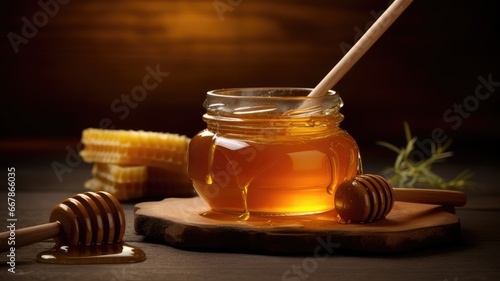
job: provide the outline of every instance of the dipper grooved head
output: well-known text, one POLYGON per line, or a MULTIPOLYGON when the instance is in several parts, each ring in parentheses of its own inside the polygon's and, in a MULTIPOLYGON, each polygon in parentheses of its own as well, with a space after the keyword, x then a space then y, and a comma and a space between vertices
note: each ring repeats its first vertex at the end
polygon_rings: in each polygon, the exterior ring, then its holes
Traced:
POLYGON ((65 200, 53 208, 50 218, 50 222, 58 221, 61 225, 61 231, 59 236, 55 238, 57 244, 72 245, 97 245, 121 242, 125 231, 125 216, 119 201, 107 192, 100 191, 98 192, 87 192, 75 195, 65 200))
POLYGON ((335 195, 335 207, 341 219, 346 222, 361 223, 367 223, 376 221, 385 218, 392 208, 394 203, 392 188, 384 178, 378 175, 367 174, 363 175, 359 175, 350 180, 346 180, 337 187, 335 195))

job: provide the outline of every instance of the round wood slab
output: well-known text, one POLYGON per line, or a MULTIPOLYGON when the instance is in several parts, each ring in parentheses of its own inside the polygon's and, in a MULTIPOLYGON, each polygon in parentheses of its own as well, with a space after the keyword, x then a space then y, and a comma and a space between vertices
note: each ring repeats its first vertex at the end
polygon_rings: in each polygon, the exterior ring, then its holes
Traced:
POLYGON ((338 224, 336 211, 319 214, 299 216, 252 216, 246 221, 238 221, 238 214, 223 214, 212 211, 200 197, 191 198, 171 198, 155 202, 145 202, 137 204, 135 208, 135 232, 165 242, 175 247, 184 249, 210 251, 235 251, 277 254, 288 254, 311 253, 321 255, 330 254, 337 249, 385 253, 407 251, 431 245, 442 244, 458 240, 460 233, 460 220, 454 213, 454 208, 422 204, 395 202, 393 209, 386 219, 368 224, 338 224))

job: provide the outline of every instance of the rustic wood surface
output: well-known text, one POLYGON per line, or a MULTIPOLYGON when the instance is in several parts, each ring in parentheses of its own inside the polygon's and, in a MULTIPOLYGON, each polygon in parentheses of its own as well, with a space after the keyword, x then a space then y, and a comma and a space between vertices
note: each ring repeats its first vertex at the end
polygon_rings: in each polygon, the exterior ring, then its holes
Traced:
MULTIPOLYGON (((339 249, 318 254, 314 252, 290 255, 264 254, 223 251, 204 251, 186 250, 171 246, 163 241, 137 234, 134 229, 134 208, 136 204, 130 203, 122 204, 127 222, 124 238, 125 243, 141 248, 146 254, 147 259, 143 262, 127 264, 65 265, 42 264, 36 261, 37 253, 53 248, 54 242, 50 240, 19 248, 15 252, 15 275, 8 272, 7 253, 0 253, 0 280, 94 280, 112 281, 149 280, 215 280, 219 281, 248 280, 332 280, 339 281, 368 280, 372 281, 387 280, 417 281, 426 280, 444 281, 485 280, 500 280, 500 271, 498 264, 500 257, 500 193, 497 182, 498 165, 474 165, 475 178, 479 185, 465 189, 469 199, 465 207, 456 207, 456 214, 460 221, 460 240, 454 243, 445 243, 403 252, 386 254, 361 252, 355 253, 339 249)), ((71 195, 85 191, 82 184, 91 176, 91 165, 83 163, 71 166, 72 172, 64 174, 61 182, 56 176, 50 164, 54 161, 65 163, 65 146, 59 144, 54 152, 34 155, 31 149, 28 154, 15 150, 0 157, 4 167, 16 166, 16 227, 25 227, 48 222, 52 207, 71 195)), ((6 231, 7 221, 7 192, 5 188, 0 194, 0 226, 6 231)), ((375 160, 365 158, 366 173, 380 171, 384 166, 380 159, 375 160)), ((444 176, 454 175, 462 170, 463 166, 448 164, 449 170, 444 176)))
MULTIPOLYGON (((500 258, 500 208, 499 203, 500 197, 482 197, 470 198, 468 206, 456 209, 461 223, 461 241, 457 243, 440 245, 394 254, 354 254, 336 250, 327 257, 316 258, 312 252, 299 255, 261 255, 249 253, 201 251, 184 250, 170 246, 162 242, 136 234, 133 228, 134 204, 124 204, 127 226, 124 239, 128 244, 138 246, 146 253, 147 259, 142 263, 101 265, 52 265, 42 264, 35 261, 37 254, 54 246, 51 240, 16 249, 16 274, 7 273, 6 255, 2 253, 2 262, 0 266, 0 280, 120 280, 297 280, 438 280, 498 280, 500 273, 497 262, 500 258), (294 268, 300 271, 303 275, 292 273, 294 268), (302 279, 298 276, 308 277, 302 279)), ((30 191, 17 193, 18 207, 17 211, 19 227, 47 222, 51 207, 65 198, 71 196, 74 192, 56 192, 30 191)), ((7 213, 2 209, 0 215, 4 219, 7 213)), ((5 193, 1 193, 2 203, 5 198, 5 193)))
POLYGON ((381 253, 400 252, 458 240, 460 229, 459 218, 453 214, 454 209, 431 205, 397 202, 385 220, 367 224, 339 224, 336 211, 313 215, 280 217, 252 216, 246 221, 238 221, 238 215, 214 213, 199 196, 193 198, 170 198, 157 202, 145 202, 135 205, 135 231, 148 237, 160 240, 179 248, 197 250, 218 250, 281 254, 312 253, 318 246, 318 241, 330 241, 337 244, 335 248, 365 252, 376 252, 381 253))

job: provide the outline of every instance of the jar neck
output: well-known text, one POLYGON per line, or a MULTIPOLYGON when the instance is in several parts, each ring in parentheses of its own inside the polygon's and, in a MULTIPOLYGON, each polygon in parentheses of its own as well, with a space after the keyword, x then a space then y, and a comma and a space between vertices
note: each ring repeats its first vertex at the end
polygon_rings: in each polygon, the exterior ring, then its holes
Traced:
POLYGON ((287 118, 282 117, 262 118, 245 117, 247 118, 223 116, 215 116, 208 113, 202 117, 207 124, 207 130, 212 132, 221 136, 234 137, 250 137, 272 139, 284 138, 291 139, 296 137, 301 138, 305 137, 318 138, 325 137, 334 134, 340 130, 339 124, 343 119, 343 115, 339 113, 334 115, 310 116, 287 118))

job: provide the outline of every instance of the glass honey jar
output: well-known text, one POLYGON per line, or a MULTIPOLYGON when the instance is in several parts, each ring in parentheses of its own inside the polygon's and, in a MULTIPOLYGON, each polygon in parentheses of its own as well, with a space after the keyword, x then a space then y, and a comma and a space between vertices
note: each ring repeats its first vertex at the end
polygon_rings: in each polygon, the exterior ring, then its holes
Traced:
POLYGON ((197 193, 203 198, 214 211, 238 213, 244 218, 251 214, 264 215, 298 215, 318 213, 328 211, 334 208, 334 191, 338 184, 362 172, 360 153, 355 140, 344 130, 338 126, 344 118, 339 109, 344 105, 339 95, 333 91, 322 97, 306 97, 313 89, 297 88, 240 88, 208 91, 204 105, 206 112, 202 118, 207 123, 207 128, 198 133, 190 142, 188 168, 189 176, 197 193))

